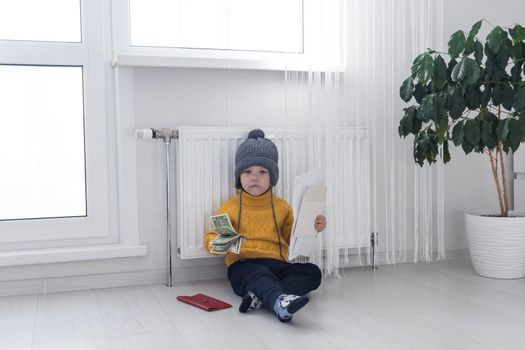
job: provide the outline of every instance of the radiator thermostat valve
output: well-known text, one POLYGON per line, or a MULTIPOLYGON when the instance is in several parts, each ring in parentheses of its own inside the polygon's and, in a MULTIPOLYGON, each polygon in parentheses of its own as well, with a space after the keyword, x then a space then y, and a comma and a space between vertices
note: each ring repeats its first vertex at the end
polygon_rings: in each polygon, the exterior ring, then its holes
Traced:
POLYGON ((135 134, 136 138, 141 139, 150 139, 154 138, 155 133, 154 129, 150 128, 146 129, 137 129, 135 130, 135 134))
POLYGON ((172 130, 163 128, 158 130, 151 128, 148 129, 136 129, 135 134, 136 138, 143 139, 161 139, 168 142, 174 139, 178 138, 178 130, 172 130))

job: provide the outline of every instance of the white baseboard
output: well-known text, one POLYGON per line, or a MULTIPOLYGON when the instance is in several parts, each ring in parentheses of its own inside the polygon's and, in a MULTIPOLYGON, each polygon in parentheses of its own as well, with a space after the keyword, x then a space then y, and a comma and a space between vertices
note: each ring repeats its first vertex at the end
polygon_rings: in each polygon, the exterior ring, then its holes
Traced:
POLYGON ((165 271, 159 270, 148 270, 142 271, 104 274, 85 275, 34 279, 0 282, 0 296, 31 294, 41 294, 57 292, 105 288, 120 287, 134 285, 163 283, 165 279, 165 271))
POLYGON ((42 264, 81 261, 97 260, 117 258, 143 256, 147 255, 147 245, 136 245, 110 244, 108 245, 103 245, 59 248, 27 250, 0 252, 0 267, 42 264))
MULTIPOLYGON (((157 269, 155 270, 149 270, 115 273, 71 276, 10 281, 0 282, 0 296, 36 294, 71 291, 130 286, 136 285, 155 284, 167 283, 166 269, 157 269)), ((214 265, 198 266, 174 267, 172 279, 174 285, 181 282, 226 278, 226 268, 224 264, 212 264, 214 265)), ((446 259, 448 259, 468 256, 468 251, 464 249, 452 250, 446 252, 446 259)), ((386 256, 383 252, 376 255, 376 264, 381 265, 386 264, 386 256)), ((413 254, 406 254, 406 259, 396 261, 396 263, 413 262, 413 254)), ((345 267, 363 266, 363 264, 350 264, 345 265, 345 267)), ((350 262, 357 259, 349 258, 350 262)))
MULTIPOLYGON (((406 254, 401 252, 388 257, 385 252, 380 252, 376 253, 375 262, 376 265, 385 265, 401 263, 407 263, 416 262, 416 260, 413 251, 407 251, 406 254)), ((453 250, 448 250, 445 252, 445 256, 442 260, 447 259, 451 259, 463 257, 469 257, 468 249, 457 249, 453 250)), ((434 252, 431 261, 435 261, 440 260, 436 257, 438 256, 437 252, 434 252)), ((417 262, 425 262, 420 257, 417 262)), ((354 265, 350 265, 347 267, 359 266, 356 264, 354 265)))
MULTIPOLYGON (((0 297, 4 296, 34 294, 40 294, 69 291, 119 287, 150 284, 159 284, 166 283, 167 277, 165 268, 156 270, 149 270, 115 273, 71 276, 47 278, 41 278, 0 282, 0 297)), ((173 268, 173 273, 172 280, 174 284, 181 282, 212 279, 222 278, 226 278, 226 268, 224 264, 216 264, 218 265, 173 268)))
POLYGON ((179 268, 173 269, 173 275, 172 277, 173 283, 193 281, 218 279, 227 278, 227 269, 224 263, 212 265, 204 266, 197 266, 189 268, 179 268))

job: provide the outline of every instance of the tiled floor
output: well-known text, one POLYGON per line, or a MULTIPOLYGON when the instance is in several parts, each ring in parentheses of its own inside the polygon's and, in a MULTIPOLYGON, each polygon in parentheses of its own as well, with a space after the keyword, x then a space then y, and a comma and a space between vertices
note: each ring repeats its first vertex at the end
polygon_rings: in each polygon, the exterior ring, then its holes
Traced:
POLYGON ((381 267, 375 271, 369 268, 346 269, 344 279, 326 278, 319 290, 311 294, 311 302, 295 316, 291 323, 282 324, 269 311, 261 310, 241 315, 236 309, 240 299, 235 296, 226 280, 185 283, 169 288, 163 285, 156 285, 0 298, 0 349, 48 349, 52 350, 101 349, 138 349, 313 349, 477 349, 525 349, 525 279, 513 280, 496 280, 475 276, 468 259, 457 259, 425 264, 404 264, 381 267), (234 308, 211 313, 187 305, 176 300, 176 295, 190 295, 197 293, 205 293, 232 303, 234 308))

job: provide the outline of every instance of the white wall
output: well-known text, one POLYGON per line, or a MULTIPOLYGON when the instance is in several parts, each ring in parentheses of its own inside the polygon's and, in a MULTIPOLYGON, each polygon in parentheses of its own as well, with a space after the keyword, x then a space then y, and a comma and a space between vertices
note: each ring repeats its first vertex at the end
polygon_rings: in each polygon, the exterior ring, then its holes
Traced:
MULTIPOLYGON (((482 155, 470 155, 466 158, 460 149, 455 149, 452 153, 452 160, 445 168, 445 195, 446 245, 448 249, 466 248, 466 238, 464 234, 464 222, 463 213, 468 210, 487 209, 499 210, 498 200, 487 157, 482 155)), ((445 47, 451 34, 460 29, 468 31, 473 24, 481 19, 485 19, 494 25, 510 26, 515 23, 525 24, 525 0, 481 0, 477 1, 473 0, 466 1, 444 0, 444 33, 445 47)), ((484 23, 478 37, 484 39, 491 29, 490 25, 484 23)), ((509 186, 512 182, 511 179, 512 175, 509 175, 509 186)))

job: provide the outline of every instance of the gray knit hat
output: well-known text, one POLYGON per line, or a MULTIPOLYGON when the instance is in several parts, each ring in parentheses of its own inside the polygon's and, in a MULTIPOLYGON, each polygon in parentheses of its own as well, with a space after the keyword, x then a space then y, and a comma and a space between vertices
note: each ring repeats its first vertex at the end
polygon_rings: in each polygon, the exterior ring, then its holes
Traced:
POLYGON ((255 165, 263 167, 269 171, 270 177, 270 185, 275 186, 279 178, 278 159, 278 150, 274 143, 270 140, 265 138, 265 135, 263 131, 259 129, 255 129, 249 132, 248 139, 241 144, 237 150, 235 158, 235 170, 236 188, 241 188, 240 176, 243 171, 250 167, 255 165))

